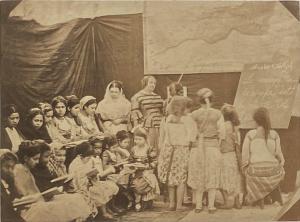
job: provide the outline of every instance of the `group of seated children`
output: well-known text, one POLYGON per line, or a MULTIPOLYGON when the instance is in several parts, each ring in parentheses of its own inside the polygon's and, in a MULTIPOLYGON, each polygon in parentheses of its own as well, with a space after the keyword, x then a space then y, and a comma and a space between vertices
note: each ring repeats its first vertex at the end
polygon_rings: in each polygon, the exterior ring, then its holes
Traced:
POLYGON ((159 193, 159 186, 154 172, 156 165, 156 156, 147 143, 146 132, 141 128, 135 128, 132 134, 126 131, 119 131, 116 136, 101 134, 92 136, 87 140, 76 145, 75 156, 67 168, 65 164, 68 146, 54 147, 45 141, 39 139, 22 141, 16 154, 8 150, 2 149, 0 154, 1 160, 1 188, 6 191, 7 197, 1 196, 2 212, 5 210, 3 221, 48 221, 89 221, 98 216, 98 210, 103 218, 113 220, 114 216, 123 213, 134 205, 137 212, 152 206, 153 200, 159 193), (128 204, 122 210, 116 199, 123 197, 127 198, 128 204))

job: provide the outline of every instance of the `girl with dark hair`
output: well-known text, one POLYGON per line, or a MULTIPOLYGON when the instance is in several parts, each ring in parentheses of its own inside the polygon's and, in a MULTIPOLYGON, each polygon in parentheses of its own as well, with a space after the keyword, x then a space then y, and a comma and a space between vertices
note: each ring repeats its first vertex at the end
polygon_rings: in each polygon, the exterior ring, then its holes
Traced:
POLYGON ((283 167, 285 161, 281 149, 280 138, 277 132, 271 129, 271 123, 268 110, 263 107, 256 109, 253 116, 253 118, 256 124, 256 129, 249 131, 245 137, 242 149, 242 168, 246 178, 246 187, 247 191, 246 198, 246 202, 251 203, 259 202, 262 209, 263 208, 264 202, 264 198, 278 187, 280 182, 284 177, 285 172, 283 167))
POLYGON ((70 95, 72 96, 66 96, 67 102, 67 111, 66 118, 71 124, 75 131, 75 139, 79 140, 88 138, 90 135, 83 129, 82 124, 78 116, 79 116, 80 110, 80 101, 78 97, 74 95, 70 95))
POLYGON ((46 202, 39 189, 33 176, 31 172, 36 166, 39 163, 41 150, 45 150, 46 144, 42 141, 23 141, 20 146, 19 150, 17 153, 20 163, 15 166, 14 173, 14 184, 16 188, 17 194, 22 197, 27 196, 32 196, 34 203, 30 205, 29 210, 28 208, 24 209, 21 213, 22 217, 27 221, 46 221, 50 222, 55 221, 67 222, 78 219, 85 219, 90 215, 90 210, 87 205, 81 203, 83 200, 81 196, 73 196, 72 199, 67 198, 63 195, 54 195, 51 199, 51 201, 46 202))
POLYGON ((28 113, 26 121, 21 129, 21 131, 26 139, 31 140, 35 140, 39 139, 43 140, 47 143, 50 144, 53 142, 50 136, 49 135, 47 130, 45 126, 44 116, 42 110, 38 108, 31 108, 28 113))
POLYGON ((18 126, 20 119, 20 115, 17 108, 15 104, 10 104, 6 106, 5 106, 3 110, 4 124, 2 125, 1 136, 1 148, 11 149, 14 153, 17 152, 20 144, 24 139, 24 137, 18 128, 18 126))
POLYGON ((101 208, 102 216, 107 219, 112 219, 112 215, 107 212, 106 205, 113 197, 113 196, 117 194, 119 189, 117 185, 113 182, 109 181, 100 181, 99 178, 115 172, 115 168, 111 167, 102 172, 97 169, 93 160, 94 152, 89 142, 83 142, 77 146, 77 156, 72 162, 69 167, 69 173, 74 174, 74 183, 75 189, 87 195, 95 206, 101 208), (96 172, 90 175, 89 172, 94 170, 96 168, 96 172))
POLYGON ((78 115, 78 117, 81 123, 83 128, 90 136, 94 135, 98 135, 101 133, 96 121, 95 114, 96 109, 97 105, 96 98, 92 96, 84 96, 80 101, 81 111, 78 115))
POLYGON ((54 113, 53 121, 55 126, 57 129, 60 135, 64 137, 66 141, 71 141, 73 140, 75 136, 75 132, 71 124, 67 119, 65 115, 66 115, 67 109, 67 101, 64 97, 60 96, 56 96, 58 97, 53 98, 52 103, 51 103, 54 113))
POLYGON ((131 119, 133 123, 134 127, 140 125, 147 130, 147 138, 150 145, 158 154, 159 148, 159 130, 161 122, 163 115, 163 101, 160 95, 159 95, 154 92, 156 85, 156 79, 152 76, 145 76, 142 80, 142 89, 134 95, 131 99, 131 119))
POLYGON ((222 160, 222 156, 220 150, 220 146, 225 137, 225 132, 224 119, 222 113, 218 110, 211 107, 213 92, 207 88, 203 88, 196 92, 201 105, 199 109, 192 112, 191 116, 196 121, 198 129, 198 145, 196 155, 199 155, 199 158, 193 158, 190 162, 191 167, 189 169, 189 184, 193 189, 195 194, 196 204, 195 212, 199 213, 203 210, 202 201, 204 191, 208 191, 208 209, 209 213, 213 213, 217 210, 214 205, 215 201, 216 192, 220 187, 220 177, 222 160))
POLYGON ((239 209, 241 208, 241 202, 243 198, 243 179, 239 167, 241 160, 240 138, 239 127, 238 129, 240 123, 237 112, 233 106, 228 104, 222 105, 221 111, 224 117, 225 123, 225 139, 221 145, 222 158, 221 179, 221 188, 224 200, 224 205, 220 208, 227 209, 231 209, 232 207, 229 203, 229 198, 231 197, 235 198, 235 207, 239 209))
POLYGON ((119 81, 114 80, 108 84, 105 95, 103 100, 99 102, 96 110, 96 114, 100 115, 101 120, 103 123, 105 133, 106 132, 115 135, 118 131, 125 130, 129 130, 130 128, 129 114, 130 116, 131 105, 124 95, 122 83, 119 81))

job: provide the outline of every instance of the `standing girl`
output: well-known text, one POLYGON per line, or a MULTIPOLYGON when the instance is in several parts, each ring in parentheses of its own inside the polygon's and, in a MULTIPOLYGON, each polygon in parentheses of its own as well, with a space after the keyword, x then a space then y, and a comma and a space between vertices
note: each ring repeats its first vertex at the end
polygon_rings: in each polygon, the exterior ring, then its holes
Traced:
POLYGON ((231 209, 231 206, 229 204, 229 197, 232 196, 235 198, 235 204, 236 208, 240 209, 241 207, 240 199, 242 199, 243 193, 243 184, 242 177, 239 166, 239 163, 241 163, 240 136, 238 127, 240 123, 237 112, 233 106, 225 103, 221 109, 225 122, 225 129, 226 133, 224 142, 221 145, 222 158, 221 179, 221 188, 224 199, 224 205, 220 208, 227 209, 231 209))
POLYGON ((170 204, 169 205, 170 210, 181 210, 183 209, 182 205, 187 178, 188 163, 189 157, 189 153, 191 146, 196 140, 197 127, 195 122, 188 116, 184 116, 185 113, 187 98, 180 96, 174 96, 171 101, 168 107, 168 111, 169 115, 166 120, 161 129, 164 135, 163 147, 160 153, 158 163, 158 176, 161 182, 167 184, 169 193, 170 204))
POLYGON ((208 191, 208 207, 209 213, 213 213, 217 210, 214 205, 216 192, 220 187, 221 166, 222 160, 220 149, 220 144, 225 138, 224 118, 220 111, 211 107, 210 105, 212 101, 213 92, 207 88, 202 88, 197 93, 201 106, 199 109, 192 112, 192 118, 196 121, 198 129, 198 146, 197 151, 199 152, 198 156, 202 156, 205 158, 194 159, 189 162, 194 167, 190 167, 189 176, 193 182, 188 184, 195 190, 196 206, 195 211, 198 213, 202 211, 202 199, 204 191, 208 191))
POLYGON ((142 90, 135 94, 131 99, 131 112, 132 110, 131 116, 134 126, 140 125, 147 130, 147 136, 150 146, 153 147, 154 151, 158 152, 159 134, 159 129, 160 125, 163 115, 163 101, 160 95, 154 93, 155 88, 156 84, 156 79, 152 76, 145 76, 142 80, 142 90))

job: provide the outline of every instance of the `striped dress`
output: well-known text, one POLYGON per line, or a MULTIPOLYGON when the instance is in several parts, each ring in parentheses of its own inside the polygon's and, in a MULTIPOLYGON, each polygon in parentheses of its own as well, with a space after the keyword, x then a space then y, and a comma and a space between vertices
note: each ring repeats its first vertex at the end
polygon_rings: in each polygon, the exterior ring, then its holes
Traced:
POLYGON ((131 98, 131 118, 133 122, 137 122, 143 126, 147 130, 148 134, 148 141, 150 145, 154 150, 158 150, 158 145, 159 129, 160 125, 163 115, 163 102, 162 97, 155 93, 147 93, 142 90, 137 93, 131 98))

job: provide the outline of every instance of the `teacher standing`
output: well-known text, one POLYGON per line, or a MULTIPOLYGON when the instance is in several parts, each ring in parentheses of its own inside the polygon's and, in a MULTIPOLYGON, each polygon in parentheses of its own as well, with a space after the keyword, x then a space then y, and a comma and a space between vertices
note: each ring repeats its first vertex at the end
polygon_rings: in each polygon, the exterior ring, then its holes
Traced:
POLYGON ((156 79, 152 76, 145 76, 142 80, 142 89, 134 95, 131 99, 131 115, 132 121, 134 126, 140 125, 146 129, 148 134, 148 140, 149 144, 153 149, 154 151, 158 151, 159 128, 163 115, 163 101, 160 95, 154 93, 156 85, 156 79))

